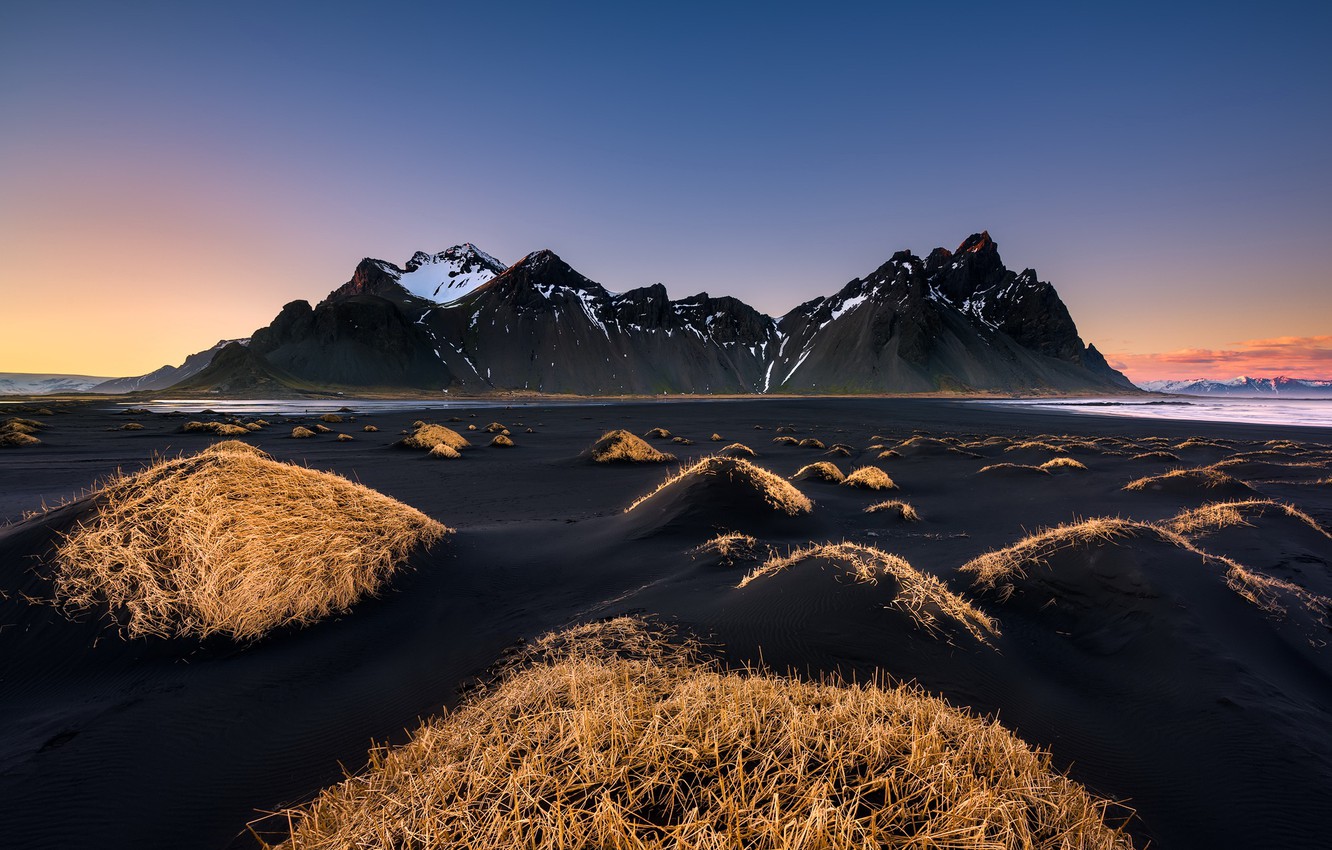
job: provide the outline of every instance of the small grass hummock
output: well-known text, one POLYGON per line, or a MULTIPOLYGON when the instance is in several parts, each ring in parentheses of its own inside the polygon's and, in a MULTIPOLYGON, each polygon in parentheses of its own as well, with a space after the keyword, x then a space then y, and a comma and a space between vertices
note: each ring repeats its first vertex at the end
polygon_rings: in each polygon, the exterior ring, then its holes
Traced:
POLYGON ((898 489, 897 484, 883 470, 873 466, 863 466, 849 473, 841 483, 845 486, 876 491, 898 489))
POLYGON ((886 500, 871 505, 865 508, 865 513, 884 513, 895 516, 900 519, 907 522, 918 522, 921 518, 919 514, 911 504, 898 500, 886 500))
POLYGON ((456 449, 446 443, 441 442, 437 444, 427 453, 427 457, 439 459, 457 459, 461 457, 461 453, 456 449))
POLYGON ((724 532, 693 549, 694 554, 706 554, 715 556, 721 566, 732 566, 739 561, 753 561, 757 559, 759 543, 754 536, 737 532, 724 532))
POLYGON ((845 474, 833 463, 826 460, 802 466, 792 477, 793 480, 808 480, 821 481, 840 485, 845 479, 845 474))
POLYGON ((1038 466, 1039 468, 1048 472, 1061 471, 1088 471, 1088 467, 1081 462, 1073 458, 1064 456, 1059 456, 1046 461, 1038 466))
POLYGON ((128 637, 225 635, 243 641, 256 639, 281 626, 311 623, 380 590, 414 547, 432 543, 450 530, 407 505, 337 475, 277 461, 247 443, 223 440, 196 454, 158 462, 139 473, 117 475, 93 493, 94 513, 60 541, 51 562, 57 603, 71 612, 107 606, 128 637))
POLYGON ((821 450, 826 448, 825 444, 820 440, 816 438, 805 438, 798 441, 798 447, 803 448, 809 448, 821 450))
POLYGON ((1005 462, 983 466, 978 470, 978 474, 1021 475, 1050 475, 1049 471, 1044 468, 1032 465, 1005 462))
POLYGON ((302 439, 311 438, 316 436, 316 432, 300 425, 293 428, 290 437, 296 439, 302 439))
POLYGON ((596 463, 660 463, 674 461, 676 456, 656 450, 642 438, 626 430, 620 429, 604 433, 586 454, 596 463))
POLYGON ((914 624, 932 632, 939 631, 940 621, 948 621, 983 641, 990 635, 998 633, 997 624, 989 617, 949 589, 940 579, 915 569, 904 559, 870 546, 846 542, 808 545, 782 556, 773 556, 749 572, 736 587, 743 588, 758 579, 778 573, 804 561, 815 560, 835 563, 857 582, 876 583, 883 577, 890 577, 898 582, 898 592, 893 604, 907 614, 914 624))
POLYGON ((667 429, 656 427, 651 429, 644 434, 644 438, 651 439, 669 439, 673 436, 667 429))
POLYGON ((718 454, 729 457, 736 457, 748 459, 758 456, 755 451, 746 445, 737 442, 729 445, 718 451, 718 454))
POLYGON ((805 495, 779 476, 744 459, 706 456, 679 470, 661 483, 651 492, 639 498, 624 511, 630 513, 659 495, 680 485, 688 486, 697 483, 724 483, 732 498, 747 497, 752 501, 762 502, 769 511, 794 517, 811 512, 814 505, 805 495))
POLYGON ((454 430, 443 425, 422 423, 416 426, 412 434, 398 442, 399 446, 410 449, 429 450, 442 443, 456 450, 461 450, 471 445, 466 438, 454 430))
POLYGON ((506 448, 515 446, 514 441, 508 436, 502 433, 496 434, 489 444, 492 447, 506 448))
POLYGON ((1211 467, 1197 467, 1172 470, 1162 474, 1142 477, 1126 484, 1123 489, 1127 491, 1157 491, 1175 493, 1205 492, 1211 490, 1237 492, 1252 492, 1252 488, 1227 473, 1211 467))

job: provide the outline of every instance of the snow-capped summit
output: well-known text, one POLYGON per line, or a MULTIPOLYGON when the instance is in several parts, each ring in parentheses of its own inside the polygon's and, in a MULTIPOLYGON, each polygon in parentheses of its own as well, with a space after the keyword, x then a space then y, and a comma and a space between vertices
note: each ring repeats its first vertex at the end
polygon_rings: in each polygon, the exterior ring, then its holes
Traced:
POLYGON ((410 295, 441 304, 451 303, 471 293, 504 270, 504 265, 494 257, 482 251, 471 243, 464 243, 434 255, 417 251, 401 271, 394 267, 383 269, 390 274, 397 272, 397 281, 410 295))

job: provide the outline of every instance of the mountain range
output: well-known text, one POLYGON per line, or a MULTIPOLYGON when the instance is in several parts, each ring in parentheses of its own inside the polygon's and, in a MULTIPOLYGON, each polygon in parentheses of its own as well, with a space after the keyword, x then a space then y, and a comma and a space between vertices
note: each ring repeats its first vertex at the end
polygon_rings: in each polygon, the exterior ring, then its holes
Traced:
POLYGON ((1299 379, 1282 376, 1265 378, 1241 376, 1227 381, 1218 381, 1207 379, 1175 380, 1162 380, 1145 382, 1140 386, 1147 391, 1175 394, 1204 396, 1307 399, 1332 398, 1332 380, 1299 379))
POLYGON ((404 265, 364 258, 348 280, 316 304, 294 300, 246 340, 227 340, 149 375, 107 381, 92 388, 101 392, 178 389, 189 392, 257 393, 366 390, 481 393, 506 390, 587 395, 918 392, 1095 393, 1135 391, 1132 384, 1079 336, 1075 323, 1052 285, 1039 279, 1034 269, 1008 270, 988 232, 969 236, 954 252, 939 247, 923 258, 903 250, 866 275, 773 319, 736 298, 703 293, 673 300, 661 284, 617 292, 589 279, 548 249, 528 254, 510 267, 468 242, 436 254, 417 252, 404 265))

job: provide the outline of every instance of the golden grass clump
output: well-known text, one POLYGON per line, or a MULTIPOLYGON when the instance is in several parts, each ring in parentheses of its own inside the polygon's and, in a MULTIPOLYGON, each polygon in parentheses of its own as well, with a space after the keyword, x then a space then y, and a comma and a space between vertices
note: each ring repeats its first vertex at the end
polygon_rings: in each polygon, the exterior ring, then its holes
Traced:
POLYGON ((898 451, 891 449, 887 449, 878 453, 877 459, 882 460, 902 458, 902 456, 898 451))
POLYGON ((859 468, 848 474, 841 483, 846 486, 876 491, 898 489, 896 483, 881 469, 871 466, 866 466, 859 468))
POLYGON ((1069 470, 1074 471, 1088 471, 1088 467, 1081 462, 1073 458, 1060 456, 1050 459, 1039 465, 1040 469, 1047 471, 1069 470))
POLYGON ((429 450, 440 444, 445 444, 458 451, 471 445, 468 440, 456 431, 441 425, 424 423, 414 429, 412 434, 400 441, 400 445, 406 448, 429 450))
POLYGON ((693 550, 695 554, 715 555, 723 566, 730 566, 740 560, 751 561, 757 559, 759 543, 756 538, 751 535, 735 532, 728 532, 717 535, 693 550))
POLYGON ((336 436, 336 441, 341 442, 349 442, 355 439, 349 434, 341 433, 336 436))
POLYGON ((898 500, 886 500, 871 505, 865 508, 865 513, 887 513, 894 514, 903 521, 912 522, 918 522, 922 518, 913 506, 906 502, 898 500))
POLYGON ((989 635, 998 633, 997 624, 989 617, 949 589, 940 579, 915 569, 904 559, 870 546, 843 542, 838 543, 812 544, 784 555, 772 557, 749 572, 736 587, 743 588, 757 579, 775 574, 807 560, 822 560, 836 563, 857 582, 874 584, 882 577, 890 577, 898 583, 898 593, 892 604, 908 615, 914 624, 932 632, 939 630, 941 620, 951 621, 982 641, 989 635))
POLYGON ((1054 454, 1063 454, 1067 452, 1062 446, 1042 441, 1031 440, 1011 444, 1004 449, 1005 452, 1032 450, 1048 452, 1054 454))
POLYGON ((249 433, 245 427, 228 423, 191 421, 184 424, 180 430, 185 433, 209 433, 224 437, 241 436, 249 433))
POLYGON ((689 439, 678 435, 671 438, 671 442, 676 444, 685 445, 693 445, 693 441, 689 439))
POLYGON ((140 423, 134 422, 127 422, 119 426, 118 430, 127 431, 132 431, 143 430, 144 426, 140 423))
POLYGON ((297 426, 292 429, 291 436, 292 438, 299 439, 311 438, 316 436, 316 432, 302 426, 297 426))
POLYGON ((1217 469, 1209 467, 1197 467, 1198 468, 1177 469, 1157 475, 1143 477, 1132 481, 1125 485, 1123 489, 1127 491, 1168 490, 1178 486, 1194 486, 1200 489, 1214 489, 1226 487, 1237 489, 1251 489, 1239 480, 1217 469))
POLYGON ((618 429, 603 434, 589 451, 590 458, 596 463, 658 463, 674 461, 676 456, 662 452, 654 448, 643 439, 626 430, 618 429))
POLYGON ((12 417, 4 421, 3 425, 0 425, 0 433, 17 433, 31 435, 35 434, 47 426, 36 420, 17 417, 12 417))
POLYGON ((1171 452, 1163 450, 1154 450, 1136 454, 1128 458, 1132 461, 1145 461, 1178 462, 1181 460, 1179 456, 1171 452))
POLYGON ((94 514, 62 539, 53 556, 56 601, 71 612, 109 605, 128 637, 227 635, 238 640, 253 640, 282 625, 311 623, 380 590, 414 547, 434 542, 450 530, 415 509, 337 475, 275 461, 260 450, 238 441, 224 441, 193 455, 158 462, 141 472, 116 476, 93 494, 94 514))
POLYGON ((515 443, 510 437, 503 434, 496 434, 489 444, 492 447, 514 447, 515 443))
POLYGON ((771 441, 776 444, 787 445, 798 445, 800 441, 795 438, 788 436, 778 436, 771 441))
POLYGON ((310 429, 320 434, 332 433, 332 429, 320 423, 315 423, 310 426, 310 429))
POLYGON ((716 442, 721 442, 725 439, 718 433, 713 433, 710 438, 711 441, 716 442))
POLYGON ((457 459, 461 457, 461 453, 456 449, 446 443, 441 442, 437 444, 426 453, 428 457, 439 459, 457 459))
POLYGON ((655 439, 670 439, 672 435, 669 431, 663 428, 657 427, 651 429, 644 434, 644 438, 655 439))
POLYGON ((1127 538, 1152 537, 1189 548, 1186 541, 1174 533, 1148 523, 1118 518, 1102 517, 1053 527, 1036 532, 1007 547, 982 554, 963 565, 959 571, 975 574, 975 585, 988 590, 999 590, 1005 595, 1011 592, 1013 580, 1026 576, 1029 568, 1043 565, 1057 552, 1071 547, 1093 545, 1127 538))
POLYGON ((278 815, 291 833, 280 847, 290 850, 344 850, 348 848, 637 848, 641 850, 718 850, 731 847, 848 850, 868 847, 1059 850, 1131 850, 1131 839, 1111 823, 1125 812, 1053 769, 1049 753, 1033 748, 994 720, 976 717, 916 688, 875 683, 811 682, 759 672, 727 672, 708 665, 670 659, 584 656, 581 637, 566 658, 523 668, 452 712, 424 722, 405 745, 372 749, 367 769, 326 790, 308 805, 278 815))
POLYGON ((825 444, 821 441, 815 438, 806 438, 798 441, 798 446, 802 448, 810 448, 822 450, 826 448, 825 444))
POLYGON ((827 461, 821 461, 801 467, 792 477, 793 480, 809 480, 822 481, 835 484, 840 484, 845 480, 845 476, 842 472, 834 463, 827 461))
POLYGON ((506 426, 498 422, 491 422, 482 429, 488 433, 498 433, 506 431, 506 426))
POLYGON ((724 476, 731 482, 760 495, 770 509, 791 516, 798 516, 812 511, 813 503, 801 492, 779 476, 744 459, 708 456, 699 459, 670 476, 651 492, 641 497, 624 510, 627 514, 659 493, 677 482, 709 476, 724 476))
POLYGON ((368 424, 363 426, 361 430, 366 433, 372 433, 380 431, 377 426, 368 424))
POLYGON ((737 442, 729 445, 718 451, 722 456, 745 458, 753 458, 757 456, 756 452, 748 446, 737 442))
POLYGON ((323 422, 334 424, 343 423, 343 417, 335 413, 325 413, 318 418, 323 422))
POLYGON ((1304 524, 1323 536, 1332 538, 1332 534, 1307 513, 1291 505, 1271 500, 1253 499, 1210 503, 1194 509, 1184 511, 1160 524, 1174 533, 1190 539, 1214 531, 1233 526, 1251 526, 1248 517, 1253 516, 1262 516, 1270 512, 1280 514, 1304 524))
POLYGON ((15 448, 30 447, 40 445, 42 441, 38 438, 18 430, 0 429, 0 447, 11 448, 15 448))

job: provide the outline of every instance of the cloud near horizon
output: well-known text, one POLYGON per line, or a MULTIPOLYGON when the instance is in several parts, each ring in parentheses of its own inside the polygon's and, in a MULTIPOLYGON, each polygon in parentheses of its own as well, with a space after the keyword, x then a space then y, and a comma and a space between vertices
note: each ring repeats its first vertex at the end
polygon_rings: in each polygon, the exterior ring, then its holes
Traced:
POLYGON ((1249 340, 1233 343, 1234 348, 1220 349, 1181 349, 1167 352, 1140 354, 1125 352, 1106 353, 1108 361, 1135 381, 1203 378, 1224 380, 1243 375, 1265 377, 1284 376, 1307 379, 1328 380, 1332 375, 1332 335, 1301 337, 1289 336, 1249 340))

